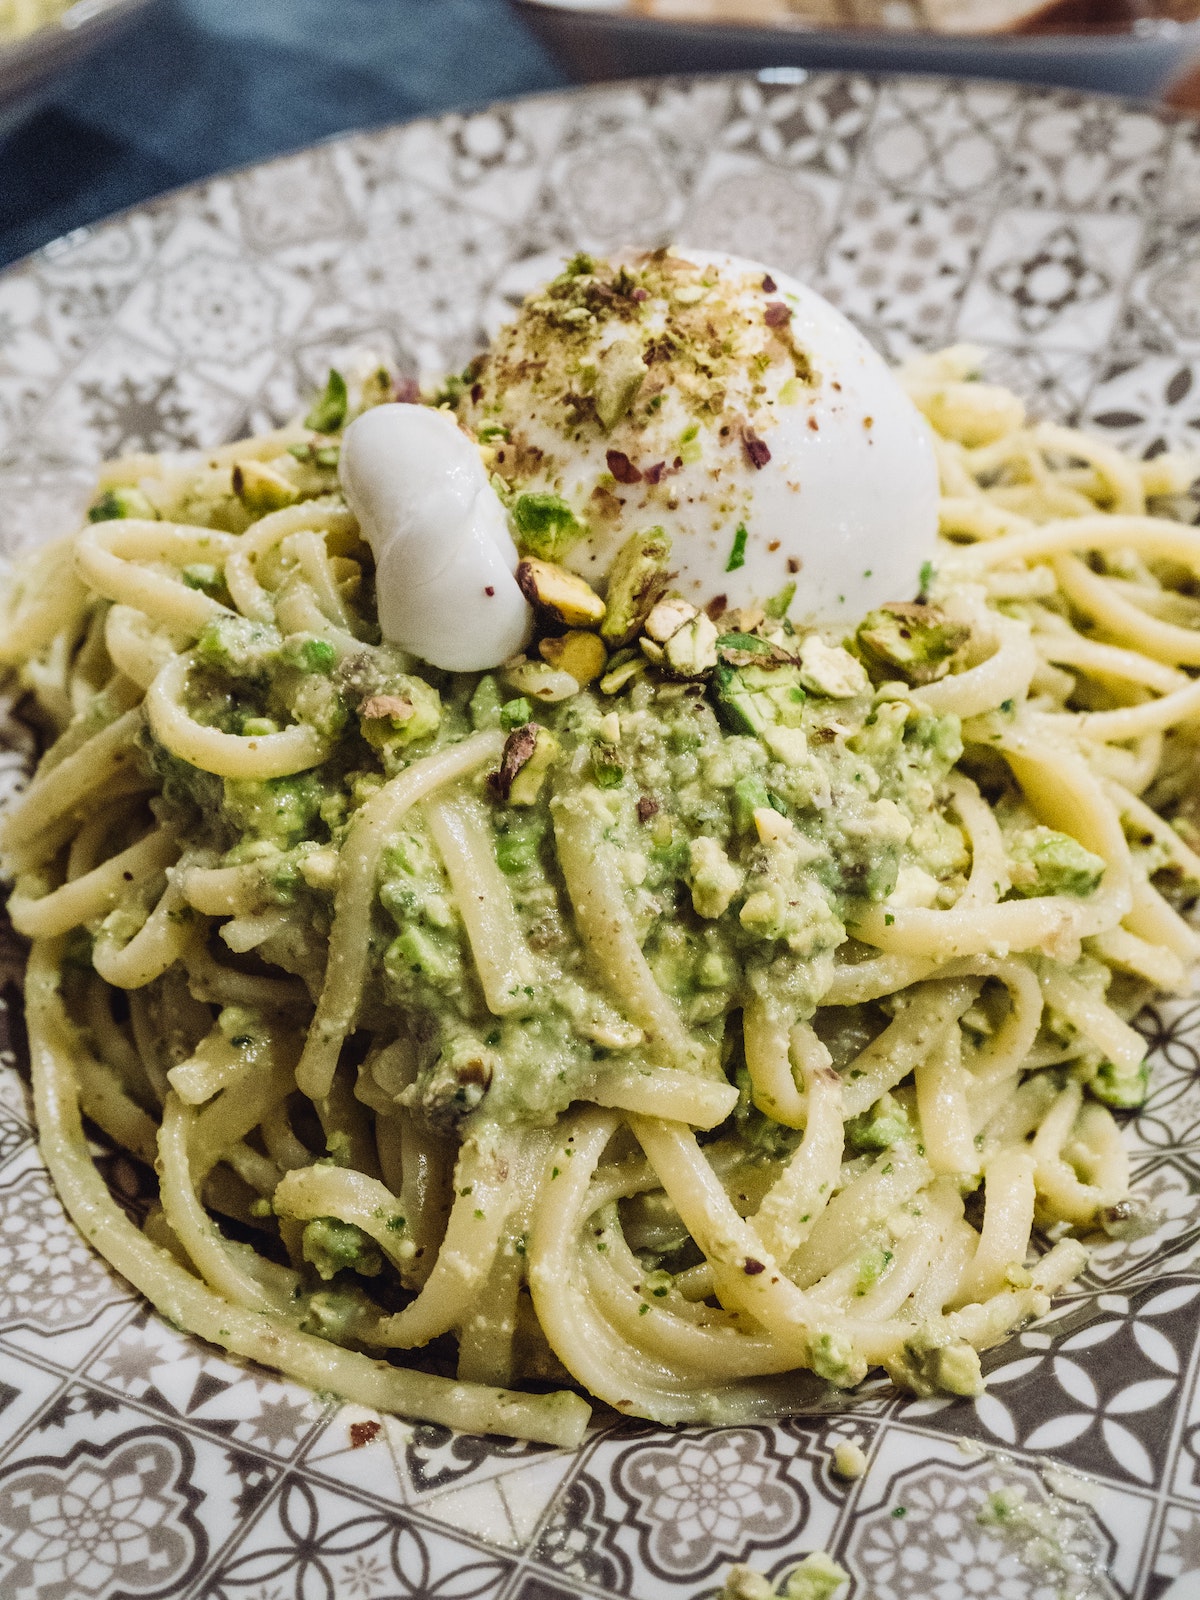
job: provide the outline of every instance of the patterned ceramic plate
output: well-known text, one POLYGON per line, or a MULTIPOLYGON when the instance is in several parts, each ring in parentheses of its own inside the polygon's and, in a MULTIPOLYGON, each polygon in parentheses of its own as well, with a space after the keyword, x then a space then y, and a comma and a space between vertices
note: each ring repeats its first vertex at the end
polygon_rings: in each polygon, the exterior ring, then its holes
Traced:
MULTIPOLYGON (((852 1600, 1058 1600, 1061 1596, 1197 1599, 1200 1581, 1200 1004, 1146 1014, 1157 1066, 1149 1107, 1130 1131, 1138 1187, 1165 1216, 1155 1239, 1106 1246, 1050 1319, 989 1356, 990 1390, 978 1402, 911 1402, 877 1385, 853 1409, 766 1426, 670 1431, 624 1422, 570 1454, 409 1425, 329 1403, 179 1335, 112 1278, 67 1223, 39 1163, 19 1076, 0 1068, 0 1593, 8 1600, 374 1600, 574 1600, 580 1596, 689 1600, 711 1593, 733 1559, 778 1573, 813 1546, 830 1549, 853 1575, 852 1600), (869 1472, 852 1485, 831 1474, 832 1448, 853 1435, 867 1448, 869 1472), (988 1495, 1004 1485, 1024 1494, 1027 1512, 1005 1528, 979 1518, 988 1495)), ((738 250, 810 279, 893 357, 965 336, 990 347, 992 371, 1048 415, 1077 419, 1139 453, 1200 445, 1200 127, 1136 107, 1009 87, 778 73, 755 77, 664 81, 544 98, 356 137, 191 190, 59 243, 0 279, 0 534, 8 551, 67 525, 102 454, 207 444, 283 416, 347 347, 372 345, 415 372, 457 365, 564 251, 670 239, 738 250)), ((110 1181, 137 1204, 139 1173, 115 1159, 110 1181)), ((10 987, 11 1046, 19 1049, 19 1008, 10 987)))

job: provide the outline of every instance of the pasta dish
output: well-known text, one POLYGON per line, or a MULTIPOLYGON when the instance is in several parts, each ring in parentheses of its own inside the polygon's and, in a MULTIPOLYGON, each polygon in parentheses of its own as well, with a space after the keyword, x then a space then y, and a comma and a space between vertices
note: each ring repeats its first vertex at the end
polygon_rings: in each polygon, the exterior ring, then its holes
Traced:
POLYGON ((661 251, 615 263, 576 258, 469 369, 423 399, 377 363, 331 377, 304 420, 199 456, 136 456, 105 466, 82 530, 25 558, 13 575, 0 648, 46 751, 2 825, 12 923, 30 942, 26 1005, 41 1148, 64 1203, 93 1246, 178 1326, 320 1389, 414 1418, 568 1445, 582 1437, 591 1398, 664 1423, 775 1417, 879 1368, 916 1395, 979 1393, 981 1352, 1036 1315, 1084 1268, 1087 1235, 1137 1225, 1117 1117, 1146 1097, 1145 1045, 1130 1021, 1154 992, 1186 992, 1198 942, 1182 913, 1200 891, 1196 738, 1200 696, 1200 533, 1183 520, 1196 462, 1128 459, 1086 433, 1029 419, 965 346, 913 360, 896 379, 818 296, 751 264, 661 251), (158 1173, 159 1197, 140 1226, 111 1197, 91 1157, 83 1119, 158 1173))

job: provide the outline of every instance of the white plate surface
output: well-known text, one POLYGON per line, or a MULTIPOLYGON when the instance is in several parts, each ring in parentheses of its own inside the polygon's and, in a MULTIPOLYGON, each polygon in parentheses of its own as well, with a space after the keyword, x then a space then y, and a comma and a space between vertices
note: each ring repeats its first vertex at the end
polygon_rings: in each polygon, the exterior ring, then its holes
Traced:
MULTIPOLYGON (((1129 1134, 1138 1186, 1167 1214, 1157 1239, 1107 1246, 1048 1321, 988 1356, 989 1394, 975 1402, 913 1402, 875 1385, 852 1410, 767 1426, 670 1431, 624 1422, 573 1454, 420 1428, 329 1403, 183 1337, 147 1311, 89 1252, 62 1213, 39 1162, 18 1074, 0 1067, 0 1593, 8 1600, 155 1600, 572 1600, 581 1595, 683 1600, 711 1593, 733 1559, 778 1573, 813 1546, 831 1549, 853 1575, 852 1600, 1058 1600, 1059 1595, 1196 1600, 1200 1589, 1200 1005, 1169 1004, 1143 1019, 1156 1051, 1152 1097, 1129 1134), (983 1498, 1000 1485, 1022 1485, 1035 1503, 1060 1497, 1060 1554, 979 1523, 983 1498), (829 1469, 834 1444, 853 1433, 868 1447, 868 1475, 848 1486, 829 1469)), ((564 252, 678 239, 758 257, 812 281, 892 357, 966 337, 989 347, 992 371, 1048 415, 1076 419, 1138 453, 1200 444, 1200 129, 1144 108, 1005 86, 776 75, 612 86, 358 136, 175 195, 59 244, 0 278, 0 550, 67 528, 102 455, 211 443, 281 418, 345 351, 368 344, 412 371, 455 367, 564 252)), ((137 1204, 140 1175, 123 1158, 109 1163, 111 1179, 137 1204)))

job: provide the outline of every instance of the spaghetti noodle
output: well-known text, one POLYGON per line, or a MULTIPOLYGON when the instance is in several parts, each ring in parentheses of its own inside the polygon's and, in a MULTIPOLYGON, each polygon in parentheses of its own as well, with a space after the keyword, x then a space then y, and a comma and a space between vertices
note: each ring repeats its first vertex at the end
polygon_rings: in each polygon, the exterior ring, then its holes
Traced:
POLYGON ((146 458, 110 466, 85 530, 20 567, 0 645, 50 743, 31 783, 3 823, 13 925, 31 940, 27 1008, 41 1146, 65 1204, 90 1241, 167 1316, 212 1342, 359 1402, 458 1426, 572 1445, 589 1416, 580 1388, 619 1410, 668 1422, 767 1417, 879 1366, 914 1392, 977 1393, 980 1351, 1041 1311, 1086 1260, 1076 1235, 1110 1223, 1127 1201, 1128 1167, 1113 1114, 1145 1096, 1143 1048, 1129 1021, 1155 987, 1184 988, 1199 946, 1181 912, 1200 891, 1195 805, 1200 688, 1200 534, 1174 517, 1193 464, 1128 460, 1075 431, 1026 425, 1018 401, 974 379, 970 351, 914 363, 905 381, 935 427, 944 495, 941 552, 917 602, 882 609, 853 630, 793 630, 783 602, 720 619, 712 662, 670 663, 653 639, 609 653, 555 636, 548 652, 489 674, 431 673, 378 640, 370 558, 336 489, 337 426, 299 426, 186 463, 146 458), (159 1200, 140 1230, 110 1198, 85 1144, 83 1117, 159 1173, 159 1200), (399 1356, 433 1347, 421 1369, 399 1356))

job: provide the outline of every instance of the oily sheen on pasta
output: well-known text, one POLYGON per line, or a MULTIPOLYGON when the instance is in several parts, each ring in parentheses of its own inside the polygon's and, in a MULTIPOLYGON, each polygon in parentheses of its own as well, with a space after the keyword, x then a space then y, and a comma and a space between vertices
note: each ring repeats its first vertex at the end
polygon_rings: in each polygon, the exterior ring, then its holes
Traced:
POLYGON ((380 641, 371 555, 337 487, 338 440, 349 419, 393 392, 386 372, 331 386, 306 422, 193 459, 138 457, 106 467, 84 530, 19 567, 0 645, 48 748, 3 828, 14 926, 31 941, 26 1005, 42 1148, 64 1203, 93 1245, 176 1324, 319 1388, 414 1418, 570 1445, 583 1433, 590 1397, 663 1422, 766 1418, 880 1367, 917 1394, 978 1392, 979 1352, 1034 1315, 1083 1267, 1087 1235, 1128 1222, 1127 1167, 1115 1114, 1145 1097, 1144 1045, 1129 1021, 1152 991, 1185 989, 1198 941, 1181 913, 1199 892, 1195 731, 1200 713, 1200 534, 1177 516, 1194 467, 1170 457, 1134 462, 1080 432, 1026 421, 1018 401, 978 379, 970 350, 914 362, 903 379, 933 428, 942 489, 940 550, 913 593, 847 627, 793 626, 787 592, 736 612, 671 599, 670 526, 635 533, 617 561, 604 605, 544 547, 551 497, 523 509, 536 642, 494 673, 434 672, 380 641), (158 1172, 160 1198, 140 1230, 112 1200, 88 1153, 83 1119, 158 1172))

